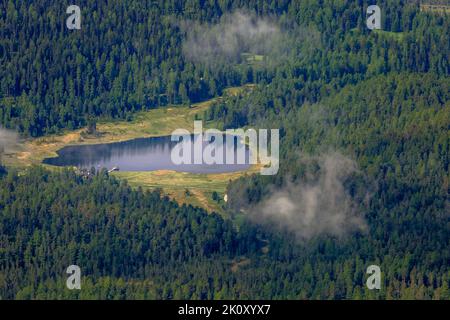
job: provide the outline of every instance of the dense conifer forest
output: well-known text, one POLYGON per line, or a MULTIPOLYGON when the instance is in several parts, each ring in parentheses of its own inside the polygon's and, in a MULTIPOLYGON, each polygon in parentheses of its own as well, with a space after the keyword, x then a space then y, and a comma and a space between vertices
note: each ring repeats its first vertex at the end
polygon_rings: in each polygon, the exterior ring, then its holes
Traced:
POLYGON ((0 166, 0 299, 52 299, 71 298, 94 299, 450 299, 450 207, 449 200, 450 56, 450 21, 448 15, 420 11, 416 1, 376 1, 383 11, 382 30, 370 31, 365 27, 367 1, 210 0, 98 1, 78 1, 83 16, 81 32, 71 32, 65 28, 66 4, 50 0, 32 1, 4 0, 0 5, 0 125, 17 131, 25 138, 44 136, 86 126, 89 120, 132 118, 136 111, 197 102, 221 95, 227 87, 254 84, 251 90, 217 100, 203 116, 203 120, 218 123, 222 129, 243 127, 280 128, 280 171, 274 176, 248 175, 228 184, 227 217, 192 206, 180 205, 165 196, 162 190, 145 191, 136 189, 100 170, 86 178, 69 169, 55 170, 35 166, 22 170, 0 166), (357 168, 343 178, 344 192, 364 221, 364 227, 350 234, 322 233, 305 239, 294 232, 250 218, 273 193, 293 185, 314 184, 322 175, 321 154, 344 154, 357 168), (261 62, 249 62, 242 54, 228 61, 188 59, 185 46, 190 26, 214 25, 236 10, 277 22, 283 36, 290 40, 284 56, 268 52, 261 62), (83 267, 82 290, 69 291, 65 286, 67 266, 75 263, 83 267), (375 263, 382 269, 382 290, 368 290, 366 268, 375 263))

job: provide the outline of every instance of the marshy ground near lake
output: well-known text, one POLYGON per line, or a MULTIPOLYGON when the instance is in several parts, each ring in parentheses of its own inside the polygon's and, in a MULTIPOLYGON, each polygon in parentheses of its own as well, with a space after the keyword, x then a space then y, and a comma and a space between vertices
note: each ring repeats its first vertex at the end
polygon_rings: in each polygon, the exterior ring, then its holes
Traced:
MULTIPOLYGON (((220 97, 191 105, 190 107, 177 105, 140 112, 134 115, 132 121, 102 121, 96 124, 98 134, 92 135, 85 134, 86 128, 70 131, 57 135, 52 135, 34 139, 28 139, 24 141, 16 152, 6 155, 3 161, 9 166, 21 169, 37 164, 42 164, 44 159, 58 156, 57 151, 67 146, 102 144, 127 141, 133 139, 166 136, 176 129, 181 128, 192 130, 193 121, 204 113, 214 102, 224 97, 220 97)), ((190 204, 200 206, 206 209, 210 212, 215 211, 221 213, 227 184, 231 181, 244 175, 258 172, 260 166, 254 165, 247 170, 235 172, 206 174, 198 173, 179 172, 170 170, 146 171, 118 171, 109 173, 120 179, 127 180, 132 187, 147 189, 161 188, 163 192, 180 203, 190 204), (219 200, 212 200, 213 191, 219 194, 219 200)), ((252 89, 252 85, 225 89, 224 96, 241 94, 245 89, 252 89)), ((215 123, 211 122, 204 122, 206 128, 213 127, 215 123)), ((59 170, 55 166, 44 164, 48 169, 59 170)))

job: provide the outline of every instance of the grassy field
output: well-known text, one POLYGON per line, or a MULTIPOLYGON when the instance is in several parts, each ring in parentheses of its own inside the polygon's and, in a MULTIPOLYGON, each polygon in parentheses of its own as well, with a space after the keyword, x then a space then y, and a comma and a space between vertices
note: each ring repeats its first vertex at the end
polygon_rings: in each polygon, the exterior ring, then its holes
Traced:
POLYGON ((248 63, 255 62, 262 62, 264 60, 264 56, 262 55, 255 54, 249 53, 242 53, 241 55, 248 63))
MULTIPOLYGON (((102 121, 97 124, 98 136, 86 136, 83 129, 68 131, 58 135, 51 135, 35 139, 30 139, 23 141, 16 152, 6 155, 2 161, 8 166, 20 169, 35 164, 41 164, 44 158, 57 156, 56 151, 68 145, 109 143, 123 141, 141 137, 146 137, 170 135, 172 131, 178 128, 184 128, 193 131, 193 122, 196 116, 200 117, 210 106, 221 97, 195 104, 190 107, 184 106, 172 106, 140 112, 135 114, 132 121, 102 121)), ((132 187, 141 187, 145 189, 162 188, 167 195, 181 203, 185 203, 203 207, 209 211, 222 212, 223 201, 213 201, 212 194, 215 190, 222 200, 228 182, 250 172, 254 172, 259 169, 254 165, 249 171, 218 174, 192 174, 165 170, 149 172, 116 172, 112 174, 120 179, 126 179, 132 187)), ((241 87, 230 88, 225 91, 225 95, 235 95, 246 90, 251 90, 252 85, 241 87)), ((204 124, 205 127, 214 126, 214 123, 204 124)), ((45 165, 49 168, 56 169, 56 167, 45 165)))
MULTIPOLYGON (((404 38, 406 33, 404 32, 397 32, 387 31, 379 29, 378 29, 371 30, 372 33, 377 34, 382 37, 389 38, 387 39, 392 39, 398 41, 402 41, 404 38)), ((361 34, 361 30, 358 28, 354 28, 350 29, 350 33, 361 34)))
POLYGON ((403 32, 394 32, 382 30, 373 30, 373 32, 377 33, 382 36, 384 36, 388 38, 391 38, 398 41, 402 41, 405 35, 405 33, 403 32))
POLYGON ((212 174, 198 174, 165 170, 145 172, 123 172, 119 171, 111 173, 116 177, 127 180, 132 187, 142 187, 144 190, 149 189, 162 188, 165 194, 181 203, 190 204, 200 206, 211 212, 215 211, 219 213, 223 213, 222 206, 225 202, 223 200, 228 182, 244 175, 253 173, 259 170, 259 166, 252 166, 249 170, 239 172, 212 174), (215 202, 212 198, 212 195, 215 190, 219 194, 220 200, 215 202))

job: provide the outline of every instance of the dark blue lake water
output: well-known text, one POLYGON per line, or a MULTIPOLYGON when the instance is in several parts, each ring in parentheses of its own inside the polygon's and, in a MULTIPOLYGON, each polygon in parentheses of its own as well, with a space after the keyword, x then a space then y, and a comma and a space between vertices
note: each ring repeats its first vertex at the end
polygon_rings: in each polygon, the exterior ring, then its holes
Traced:
MULTIPOLYGON (((193 155, 191 156, 192 164, 174 164, 171 158, 171 152, 177 143, 172 141, 170 136, 165 136, 161 137, 140 138, 122 142, 103 144, 71 146, 67 146, 57 151, 58 157, 44 159, 44 163, 56 166, 74 166, 80 168, 103 168, 110 169, 117 166, 122 171, 140 171, 173 170, 181 172, 202 173, 219 173, 239 171, 245 170, 249 168, 249 160, 250 152, 248 147, 242 144, 239 139, 234 139, 233 147, 223 144, 223 163, 226 163, 225 156, 230 152, 234 152, 234 164, 194 164, 193 155), (242 164, 237 164, 237 148, 245 148, 245 162, 242 164)), ((200 136, 195 136, 191 135, 191 150, 194 150, 194 140, 200 139, 200 136)), ((211 142, 203 142, 203 150, 211 142)))

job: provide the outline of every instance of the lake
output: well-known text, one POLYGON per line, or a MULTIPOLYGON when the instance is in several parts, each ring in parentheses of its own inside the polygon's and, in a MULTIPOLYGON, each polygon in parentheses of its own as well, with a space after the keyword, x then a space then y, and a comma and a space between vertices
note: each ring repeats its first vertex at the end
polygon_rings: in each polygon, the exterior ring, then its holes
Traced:
MULTIPOLYGON (((221 173, 247 170, 250 166, 249 162, 250 150, 239 139, 235 139, 234 146, 227 146, 226 142, 223 145, 223 162, 225 163, 226 154, 233 151, 235 159, 234 163, 237 163, 236 158, 237 148, 245 148, 245 162, 242 164, 192 164, 176 164, 172 162, 171 155, 171 150, 179 143, 171 141, 171 136, 161 136, 163 137, 140 138, 122 142, 102 144, 90 145, 67 146, 57 151, 58 157, 44 159, 43 163, 56 166, 72 166, 89 169, 93 167, 97 169, 103 168, 110 169, 117 167, 122 171, 141 171, 172 170, 180 172, 203 173, 221 173)), ((196 135, 191 135, 191 149, 194 150, 193 144, 202 136, 196 135)), ((210 142, 203 141, 203 150, 210 142)))

